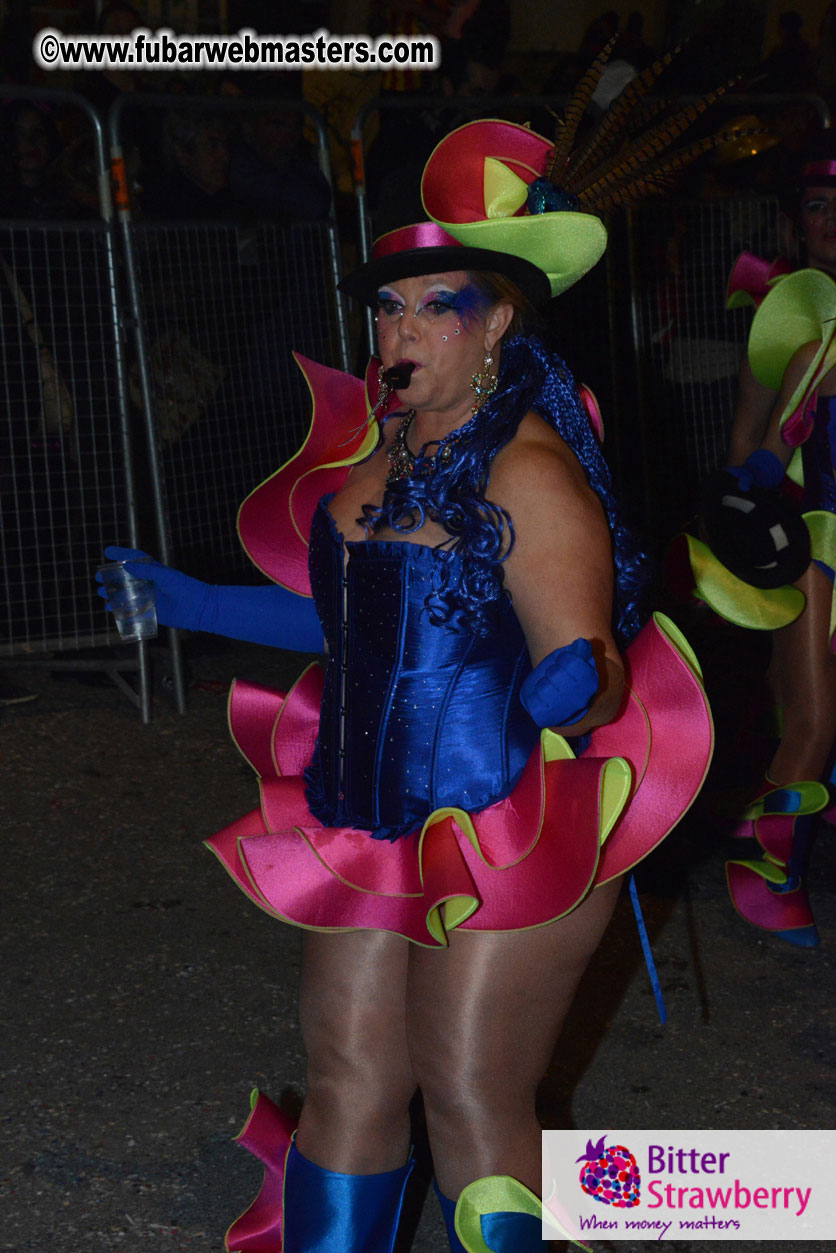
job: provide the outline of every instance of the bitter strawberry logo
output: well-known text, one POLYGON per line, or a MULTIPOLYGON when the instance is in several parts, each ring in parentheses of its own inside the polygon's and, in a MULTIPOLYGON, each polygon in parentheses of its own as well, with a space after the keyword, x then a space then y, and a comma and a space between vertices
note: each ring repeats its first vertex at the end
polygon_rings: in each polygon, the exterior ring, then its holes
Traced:
POLYGON ((618 1208, 630 1208, 639 1204, 640 1194, 640 1173, 635 1157, 627 1147, 620 1145, 605 1146, 606 1134, 596 1144, 588 1140, 585 1154, 575 1160, 583 1163, 579 1177, 582 1190, 598 1202, 618 1208))

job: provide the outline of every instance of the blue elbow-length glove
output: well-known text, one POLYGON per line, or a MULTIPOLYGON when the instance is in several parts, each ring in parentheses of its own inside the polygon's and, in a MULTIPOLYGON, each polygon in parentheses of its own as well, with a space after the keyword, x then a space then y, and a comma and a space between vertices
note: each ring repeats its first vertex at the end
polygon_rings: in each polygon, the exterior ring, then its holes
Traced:
POLYGON ((541 727, 556 726, 569 726, 579 721, 587 713, 599 690, 599 676, 590 641, 579 637, 571 643, 556 649, 540 661, 523 682, 520 692, 521 702, 536 724, 541 727))
MULTIPOLYGON (((139 550, 110 546, 104 550, 107 560, 125 561, 128 573, 152 581, 155 587, 157 618, 162 625, 194 631, 206 631, 249 642, 302 652, 322 652, 324 648, 323 632, 312 600, 275 584, 256 586, 222 586, 207 584, 155 561, 139 550)), ((107 599, 106 589, 100 585, 99 595, 107 599)))

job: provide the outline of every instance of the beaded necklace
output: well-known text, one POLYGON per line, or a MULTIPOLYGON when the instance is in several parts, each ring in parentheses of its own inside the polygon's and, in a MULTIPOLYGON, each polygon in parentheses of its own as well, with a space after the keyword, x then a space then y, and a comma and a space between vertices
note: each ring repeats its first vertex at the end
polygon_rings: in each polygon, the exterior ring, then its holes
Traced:
POLYGON ((416 416, 416 411, 412 409, 401 419, 387 452, 389 467, 386 482, 387 486, 412 476, 425 478, 430 476, 437 466, 448 466, 453 459, 455 446, 464 439, 468 438, 475 428, 477 417, 476 413, 465 423, 439 441, 428 441, 437 445, 435 453, 429 454, 421 451, 415 455, 409 447, 407 441, 408 433, 416 416))

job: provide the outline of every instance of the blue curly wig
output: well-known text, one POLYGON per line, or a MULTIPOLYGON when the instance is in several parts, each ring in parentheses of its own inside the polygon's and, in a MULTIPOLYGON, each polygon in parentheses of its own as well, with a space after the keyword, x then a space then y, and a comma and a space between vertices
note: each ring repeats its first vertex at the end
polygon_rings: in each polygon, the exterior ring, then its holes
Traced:
POLYGON ((514 545, 514 523, 505 510, 485 498, 492 458, 513 438, 524 415, 533 409, 552 426, 577 455, 588 481, 602 503, 612 537, 615 581, 613 629, 618 647, 625 648, 643 623, 642 599, 649 582, 648 561, 621 518, 612 489, 611 478, 573 378, 565 363, 535 336, 519 334, 503 345, 497 388, 458 440, 447 445, 452 455, 448 461, 435 460, 427 471, 435 446, 428 444, 416 458, 413 474, 388 485, 380 507, 364 505, 362 522, 373 531, 385 526, 403 534, 418 530, 427 517, 439 523, 451 538, 440 545, 434 588, 426 605, 431 621, 483 634, 489 629, 490 607, 504 595, 502 564, 514 545))

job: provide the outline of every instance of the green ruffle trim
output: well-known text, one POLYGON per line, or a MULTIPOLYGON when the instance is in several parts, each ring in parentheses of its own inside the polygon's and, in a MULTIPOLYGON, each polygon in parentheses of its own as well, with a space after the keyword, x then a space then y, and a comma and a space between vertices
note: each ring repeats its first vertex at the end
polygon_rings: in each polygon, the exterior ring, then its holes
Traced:
POLYGON ((738 626, 758 630, 775 630, 788 625, 800 615, 807 601, 802 592, 790 585, 772 589, 757 588, 739 578, 723 565, 705 543, 686 532, 685 537, 694 584, 694 595, 704 602, 720 616, 738 626))
POLYGON ((591 1253, 590 1246, 583 1242, 561 1205, 547 1201, 545 1205, 524 1185, 510 1176, 498 1175, 477 1180, 467 1186, 460 1195, 455 1212, 455 1229, 467 1253, 496 1253, 485 1243, 481 1222, 483 1215, 502 1213, 528 1214, 545 1222, 552 1230, 553 1238, 568 1240, 574 1245, 591 1253))

